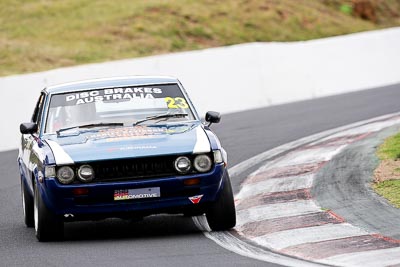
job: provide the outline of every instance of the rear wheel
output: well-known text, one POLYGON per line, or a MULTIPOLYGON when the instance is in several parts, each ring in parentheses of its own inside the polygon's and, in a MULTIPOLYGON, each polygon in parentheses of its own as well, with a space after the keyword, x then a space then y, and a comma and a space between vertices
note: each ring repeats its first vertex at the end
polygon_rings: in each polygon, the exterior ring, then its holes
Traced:
POLYGON ((206 214, 207 221, 212 231, 228 230, 232 228, 236 225, 236 214, 233 195, 230 179, 227 171, 226 171, 223 178, 224 180, 224 186, 220 195, 217 201, 211 205, 209 209, 206 214))
POLYGON ((34 225, 34 209, 33 198, 31 194, 29 194, 28 190, 23 180, 21 180, 21 189, 22 205, 23 209, 24 221, 27 227, 33 227, 34 225))
POLYGON ((45 241, 61 240, 63 238, 64 222, 58 218, 52 213, 48 210, 43 201, 38 188, 38 186, 35 182, 34 199, 34 219, 35 233, 38 240, 42 242, 45 241))

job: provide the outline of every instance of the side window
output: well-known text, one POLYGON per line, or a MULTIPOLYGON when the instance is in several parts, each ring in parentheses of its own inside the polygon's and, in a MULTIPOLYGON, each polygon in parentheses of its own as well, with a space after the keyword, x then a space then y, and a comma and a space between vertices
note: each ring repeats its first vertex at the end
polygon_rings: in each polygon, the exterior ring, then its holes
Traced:
POLYGON ((35 107, 32 118, 32 122, 37 123, 40 128, 40 126, 41 113, 43 109, 44 100, 46 94, 42 93, 39 98, 35 107))

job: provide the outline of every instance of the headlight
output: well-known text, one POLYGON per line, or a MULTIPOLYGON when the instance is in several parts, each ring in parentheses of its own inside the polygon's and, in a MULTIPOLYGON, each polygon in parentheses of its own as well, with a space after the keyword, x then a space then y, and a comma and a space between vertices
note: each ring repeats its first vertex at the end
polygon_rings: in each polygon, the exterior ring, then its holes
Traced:
POLYGON ((194 160, 194 166, 197 171, 202 172, 207 172, 211 169, 212 165, 212 161, 209 156, 205 155, 198 155, 194 160))
POLYGON ((89 165, 82 165, 78 170, 78 178, 83 182, 88 182, 92 181, 95 177, 93 168, 89 165))
POLYGON ((57 177, 59 181, 63 184, 69 184, 73 182, 75 176, 74 171, 71 167, 67 166, 62 166, 64 167, 59 168, 57 172, 57 177))
POLYGON ((190 159, 184 156, 181 156, 176 159, 174 163, 175 169, 180 173, 187 173, 191 168, 191 163, 190 159))

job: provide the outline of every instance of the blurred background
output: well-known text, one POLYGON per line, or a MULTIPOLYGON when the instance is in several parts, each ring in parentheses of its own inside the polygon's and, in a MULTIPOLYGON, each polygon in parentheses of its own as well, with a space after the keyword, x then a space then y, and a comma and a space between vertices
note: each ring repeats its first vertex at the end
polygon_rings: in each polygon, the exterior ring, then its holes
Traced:
MULTIPOLYGON (((208 110, 220 111, 223 115, 222 123, 212 126, 229 154, 229 169, 246 168, 242 175, 231 171, 234 191, 238 192, 243 182, 254 166, 252 160, 279 146, 334 128, 400 111, 400 0, 145 0, 0 0, 0 110, 2 128, 0 132, 0 218, 0 240, 7 245, 0 248, 0 266, 41 266, 45 263, 56 266, 108 266, 116 263, 125 265, 180 266, 190 263, 206 266, 276 266, 275 264, 253 260, 228 251, 204 237, 202 231, 190 218, 172 217, 161 218, 153 217, 141 223, 127 223, 115 221, 73 224, 65 231, 66 241, 49 245, 37 243, 32 231, 23 225, 20 195, 20 185, 16 160, 20 140, 19 124, 30 120, 35 103, 42 89, 49 85, 85 79, 127 75, 171 75, 180 78, 201 116, 208 110)), ((364 260, 365 265, 376 266, 379 261, 393 256, 398 264, 399 250, 394 250, 393 254, 377 257, 371 254, 375 261, 364 260)), ((396 162, 400 156, 400 137, 397 136, 396 162)), ((368 243, 359 242, 360 246, 368 249, 368 243)), ((399 188, 393 195, 399 196, 399 188)), ((369 205, 369 209, 380 210, 369 205)), ((318 250, 310 250, 318 255, 318 250)), ((297 233, 292 237, 303 236, 297 233)))
POLYGON ((55 68, 120 59, 155 55, 251 42, 294 41, 313 39, 396 26, 400 26, 400 1, 396 0, 229 0, 222 1, 202 0, 153 0, 145 1, 113 0, 70 0, 66 1, 42 0, 25 1, 13 0, 1 0, 0 5, 0 76, 47 70, 55 68))

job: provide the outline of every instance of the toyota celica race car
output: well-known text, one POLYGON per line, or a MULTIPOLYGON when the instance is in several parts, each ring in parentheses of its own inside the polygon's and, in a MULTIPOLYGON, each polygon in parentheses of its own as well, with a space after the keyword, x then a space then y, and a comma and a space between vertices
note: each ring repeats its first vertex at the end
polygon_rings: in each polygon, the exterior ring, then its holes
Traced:
POLYGON ((168 77, 148 77, 135 76, 129 77, 84 81, 53 86, 43 89, 33 113, 31 122, 20 124, 22 136, 18 159, 25 225, 34 228, 39 242, 63 238, 64 223, 71 221, 104 219, 113 217, 127 219, 142 218, 149 215, 162 213, 181 214, 188 216, 205 215, 211 230, 225 230, 236 226, 236 217, 232 190, 227 168, 227 156, 218 139, 208 126, 221 120, 218 112, 207 112, 205 119, 208 125, 203 124, 181 83, 177 79, 168 77))

